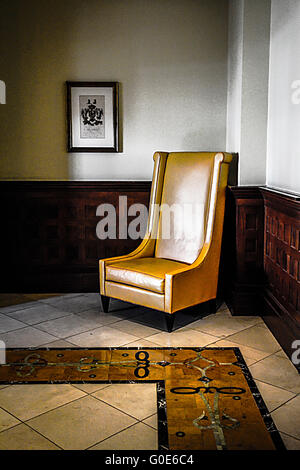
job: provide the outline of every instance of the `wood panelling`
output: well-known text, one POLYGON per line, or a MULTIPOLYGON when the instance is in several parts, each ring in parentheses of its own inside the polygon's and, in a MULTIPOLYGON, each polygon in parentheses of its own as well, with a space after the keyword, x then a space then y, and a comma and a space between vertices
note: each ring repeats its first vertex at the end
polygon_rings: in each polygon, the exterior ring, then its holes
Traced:
POLYGON ((233 315, 253 315, 259 312, 261 305, 263 281, 263 231, 264 217, 263 200, 258 187, 246 186, 230 186, 228 190, 226 205, 223 244, 224 267, 225 277, 225 284, 224 293, 225 299, 233 315))
MULTIPOLYGON (((96 235, 96 227, 101 218, 96 216, 96 208, 103 203, 112 204, 117 210, 117 227, 118 217, 119 196, 127 196, 127 204, 142 203, 148 207, 151 182, 59 182, 0 182, 2 228, 1 226, 2 292, 79 292, 98 291, 98 259, 128 253, 138 245, 141 240, 121 239, 99 240, 96 235)), ((128 223, 133 218, 128 217, 128 223)))
POLYGON ((294 352, 291 347, 293 340, 300 340, 300 197, 281 193, 265 188, 261 188, 265 205, 265 231, 264 260, 265 280, 264 303, 265 321, 270 327, 289 356, 294 352))
MULTIPOLYGON (((128 206, 135 203, 149 204, 151 182, 4 182, 0 182, 1 210, 1 259, 2 265, 1 292, 98 292, 98 259, 128 253, 139 245, 140 241, 128 238, 99 240, 96 235, 96 226, 100 219, 96 214, 97 207, 103 203, 113 204, 117 210, 117 226, 119 218, 119 196, 128 196, 128 206)), ((300 337, 300 197, 283 195, 265 188, 232 186, 228 188, 227 193, 219 288, 219 297, 226 301, 233 315, 264 314, 264 319, 286 352, 290 355, 292 342, 300 337)))

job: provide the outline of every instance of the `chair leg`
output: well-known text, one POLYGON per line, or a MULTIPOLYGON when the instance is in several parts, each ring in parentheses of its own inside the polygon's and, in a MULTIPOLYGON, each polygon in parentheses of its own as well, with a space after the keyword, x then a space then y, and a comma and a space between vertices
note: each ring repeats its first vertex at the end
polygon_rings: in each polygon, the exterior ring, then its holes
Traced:
POLYGON ((100 298, 102 310, 104 313, 108 313, 109 307, 110 297, 104 296, 105 295, 100 295, 100 298))
POLYGON ((172 331, 173 327, 175 318, 175 314, 171 314, 167 313, 165 315, 167 330, 170 334, 172 331))

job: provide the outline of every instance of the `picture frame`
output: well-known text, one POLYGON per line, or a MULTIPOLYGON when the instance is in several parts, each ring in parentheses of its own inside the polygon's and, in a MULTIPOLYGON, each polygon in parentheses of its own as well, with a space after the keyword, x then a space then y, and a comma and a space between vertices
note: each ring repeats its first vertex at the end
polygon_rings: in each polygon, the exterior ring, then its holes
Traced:
POLYGON ((67 148, 68 152, 91 152, 95 153, 102 152, 119 152, 118 131, 118 82, 95 82, 67 81, 67 111, 68 133, 68 144, 67 148))

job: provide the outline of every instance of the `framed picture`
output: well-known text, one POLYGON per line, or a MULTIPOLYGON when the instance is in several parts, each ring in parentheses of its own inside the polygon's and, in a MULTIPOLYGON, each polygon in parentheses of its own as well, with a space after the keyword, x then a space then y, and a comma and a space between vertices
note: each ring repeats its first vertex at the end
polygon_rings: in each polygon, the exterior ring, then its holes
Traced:
POLYGON ((118 152, 118 82, 75 82, 67 81, 67 108, 68 130, 68 152, 118 152))

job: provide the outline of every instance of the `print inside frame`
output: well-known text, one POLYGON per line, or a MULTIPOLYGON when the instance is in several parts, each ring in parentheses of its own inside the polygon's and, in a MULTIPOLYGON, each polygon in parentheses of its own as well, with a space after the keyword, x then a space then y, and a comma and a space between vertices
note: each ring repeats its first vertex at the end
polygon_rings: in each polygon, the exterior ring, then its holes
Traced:
POLYGON ((67 110, 68 132, 68 152, 119 152, 118 137, 118 101, 119 89, 118 82, 75 82, 67 81, 67 110))

